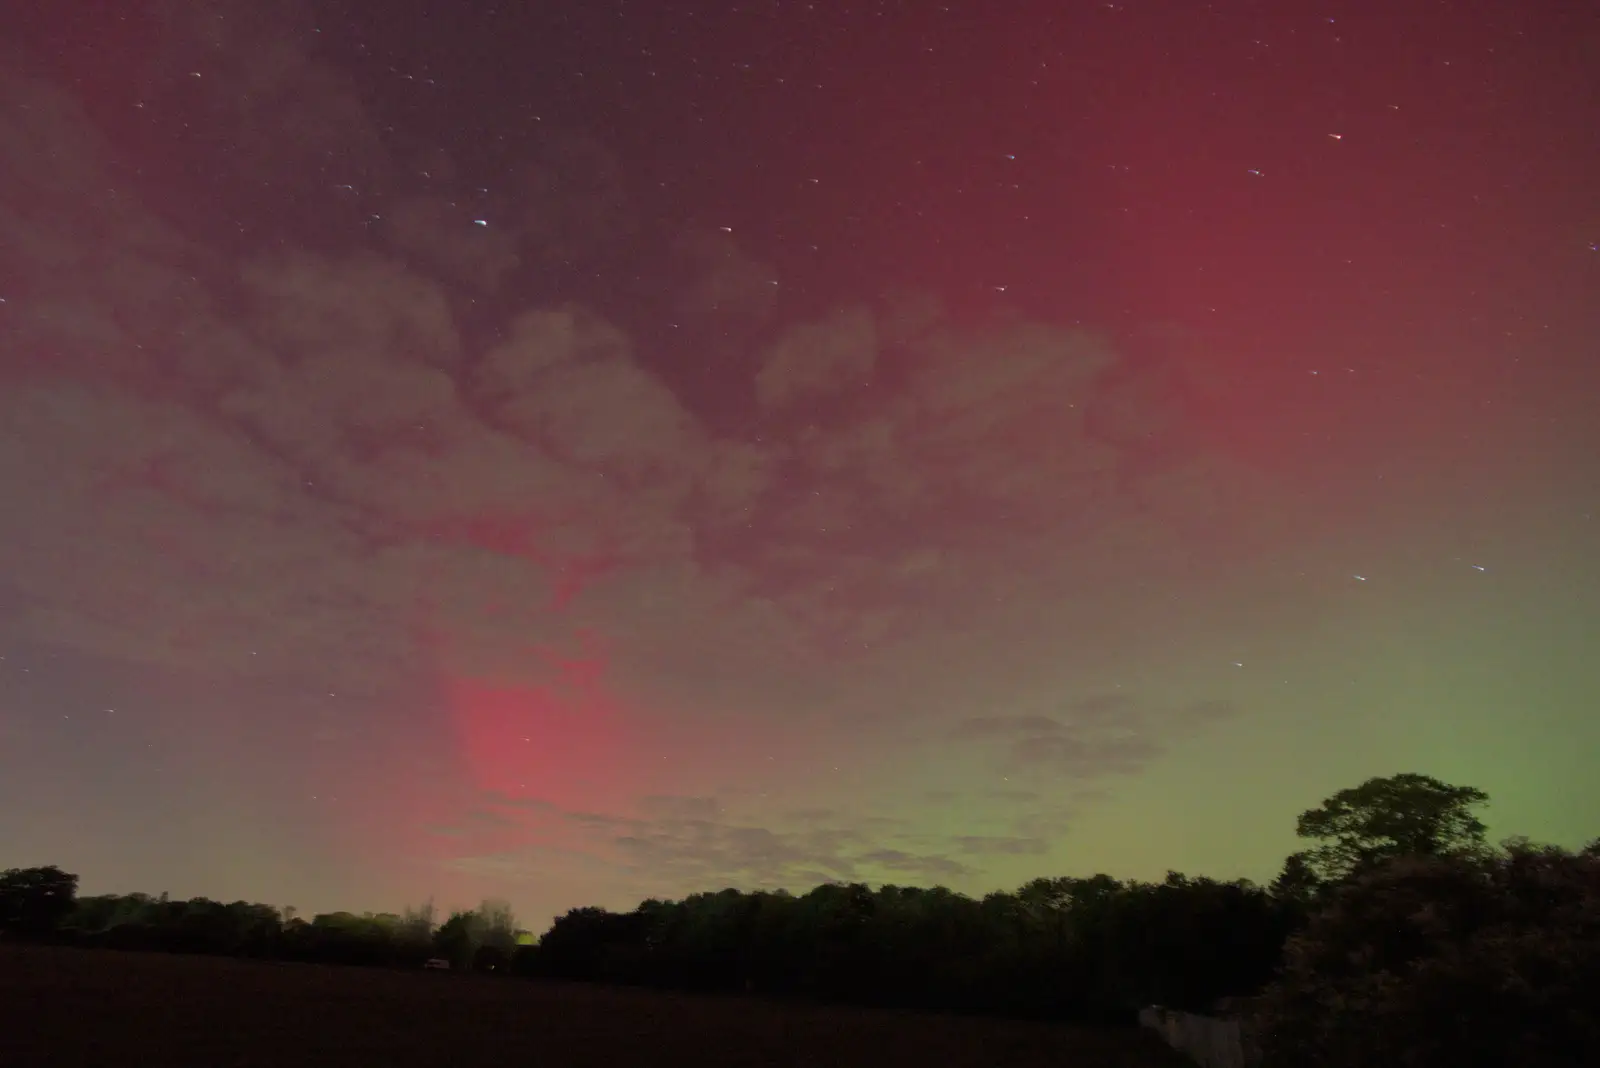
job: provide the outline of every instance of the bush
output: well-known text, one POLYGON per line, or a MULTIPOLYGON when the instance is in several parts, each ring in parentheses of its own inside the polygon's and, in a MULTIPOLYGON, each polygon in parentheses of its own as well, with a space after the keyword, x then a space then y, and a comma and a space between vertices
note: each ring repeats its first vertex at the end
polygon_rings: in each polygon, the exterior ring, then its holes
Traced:
POLYGON ((1496 854, 1397 859, 1341 888, 1305 931, 1289 941, 1283 973, 1262 998, 1258 1019, 1264 1062, 1272 1068, 1351 1068, 1384 1065, 1430 1068, 1517 1065, 1521 1068, 1575 1068, 1600 1064, 1600 858, 1518 844, 1496 854))

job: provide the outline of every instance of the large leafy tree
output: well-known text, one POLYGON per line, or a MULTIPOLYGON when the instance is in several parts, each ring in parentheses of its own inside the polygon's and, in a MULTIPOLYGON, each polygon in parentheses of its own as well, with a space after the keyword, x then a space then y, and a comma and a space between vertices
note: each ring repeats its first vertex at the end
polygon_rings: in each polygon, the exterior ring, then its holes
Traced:
POLYGON ((1486 828, 1473 811, 1488 802, 1488 795, 1476 788, 1450 785, 1426 775, 1407 773, 1375 778, 1332 795, 1318 807, 1302 813, 1298 818, 1297 835, 1320 844, 1291 857, 1282 879, 1302 884, 1308 874, 1325 883, 1342 882, 1400 856, 1436 856, 1484 851, 1486 828))
POLYGON ((447 920, 433 933, 433 950, 441 957, 450 961, 452 966, 459 970, 470 969, 481 942, 481 925, 475 912, 471 910, 453 911, 447 920))
POLYGON ((15 868, 0 872, 0 931, 35 936, 51 933, 74 909, 79 877, 54 866, 15 868))
POLYGON ((1362 874, 1339 888, 1303 933, 1290 940, 1282 973, 1260 1001, 1257 1025, 1267 1068, 1365 1068, 1370 1065, 1452 1068, 1471 1065, 1517 1065, 1521 1068, 1568 1068, 1600 1062, 1600 857, 1512 842, 1503 850, 1399 858, 1362 874))

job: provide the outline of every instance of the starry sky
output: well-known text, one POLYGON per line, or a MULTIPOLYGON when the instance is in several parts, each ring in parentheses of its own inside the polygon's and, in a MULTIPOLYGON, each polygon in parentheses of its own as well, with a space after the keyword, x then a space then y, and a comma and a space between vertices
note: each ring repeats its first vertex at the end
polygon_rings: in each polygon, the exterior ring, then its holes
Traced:
POLYGON ((838 880, 947 886, 974 894, 1056 874, 1271 876, 1295 844, 1294 815, 1365 777, 1413 770, 1489 791, 1491 832, 1574 845, 1600 832, 1600 518, 1600 88, 1600 17, 1563 3, 779 2, 381 0, 83 2, 8 12, 0 39, 0 866, 61 863, 91 892, 141 890, 355 910, 506 896, 535 928, 566 907, 838 880))

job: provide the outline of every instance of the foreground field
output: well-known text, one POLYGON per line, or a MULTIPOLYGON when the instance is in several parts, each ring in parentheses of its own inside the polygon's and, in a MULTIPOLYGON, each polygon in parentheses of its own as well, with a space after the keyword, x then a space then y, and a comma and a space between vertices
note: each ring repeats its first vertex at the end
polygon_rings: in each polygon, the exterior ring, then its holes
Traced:
POLYGON ((920 1068, 1150 1068, 1183 1064, 1147 1035, 1015 1022, 959 1019, 475 977, 44 947, 0 946, 0 1066, 142 1066, 169 1068, 257 1068, 261 1066, 362 1066, 467 1068, 478 1065, 735 1068, 829 1068, 913 1066, 920 1068))

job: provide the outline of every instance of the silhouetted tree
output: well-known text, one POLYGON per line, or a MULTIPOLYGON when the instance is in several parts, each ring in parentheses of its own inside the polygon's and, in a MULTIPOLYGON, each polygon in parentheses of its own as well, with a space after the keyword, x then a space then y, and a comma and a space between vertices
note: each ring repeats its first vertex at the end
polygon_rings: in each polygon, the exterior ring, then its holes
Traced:
POLYGON ((1298 818, 1297 835, 1322 843, 1301 854, 1303 868, 1323 883, 1341 882, 1398 856, 1434 856, 1485 849, 1485 826, 1471 810, 1488 802, 1488 796, 1477 788, 1452 786, 1425 775, 1406 773, 1388 777, 1372 778, 1356 787, 1340 791, 1298 818))
POLYGON ((475 914, 470 910, 453 912, 447 920, 439 926, 433 937, 433 951, 437 956, 450 961, 452 967, 459 970, 470 970, 479 944, 475 914))
POLYGON ((1513 841, 1505 851, 1403 857, 1379 865, 1339 889, 1306 930, 1290 941, 1284 972, 1260 1001, 1258 1023, 1266 1063, 1274 1068, 1354 1068, 1381 1064, 1425 1068, 1514 1065, 1520 1068, 1572 1068, 1600 1063, 1600 858, 1513 841))
POLYGON ((1279 874, 1272 883, 1270 888, 1273 894, 1284 901, 1291 902, 1308 909, 1321 897, 1327 885, 1313 867, 1306 852, 1297 852, 1287 857, 1279 874))
POLYGON ((0 931, 24 936, 35 937, 51 934, 72 911, 75 905, 78 877, 55 866, 15 868, 0 872, 0 931))
POLYGON ((476 938, 480 945, 491 948, 508 960, 517 943, 518 933, 517 920, 510 904, 502 899, 485 899, 474 913, 476 938))
POLYGON ((405 909, 402 914, 399 926, 399 934, 402 938, 420 945, 431 945, 436 926, 434 901, 430 898, 418 907, 405 909))

